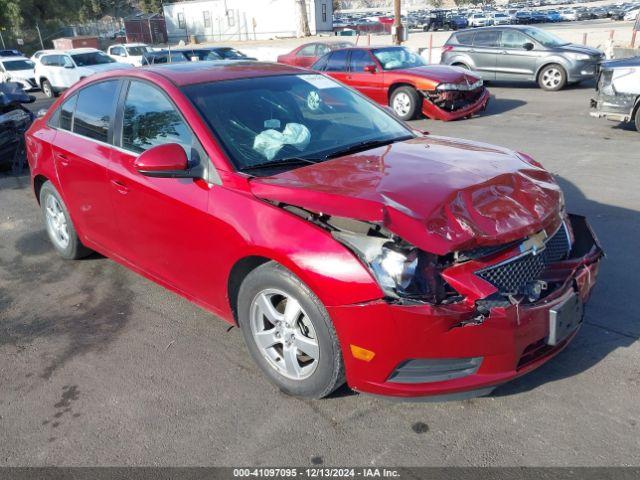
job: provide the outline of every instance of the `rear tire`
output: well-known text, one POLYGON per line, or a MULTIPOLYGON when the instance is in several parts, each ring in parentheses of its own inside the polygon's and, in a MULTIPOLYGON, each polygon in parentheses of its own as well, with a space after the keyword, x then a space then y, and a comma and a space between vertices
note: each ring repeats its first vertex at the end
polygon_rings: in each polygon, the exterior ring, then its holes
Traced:
POLYGON ((72 223, 68 210, 61 197, 53 185, 48 181, 42 185, 40 192, 40 204, 43 212, 47 233, 52 244, 62 258, 72 260, 83 258, 92 253, 92 250, 84 246, 81 242, 72 223))
POLYGON ((324 398, 344 383, 345 378, 340 345, 332 322, 324 306, 316 296, 302 281, 277 262, 268 262, 250 272, 241 285, 238 297, 238 322, 251 356, 272 383, 286 394, 309 398, 324 398))
POLYGON ((557 64, 551 64, 543 67, 538 76, 538 83, 541 89, 548 91, 557 91, 563 89, 567 82, 567 76, 566 72, 562 66, 557 64))
POLYGON ((48 80, 44 79, 41 83, 41 87, 44 94, 49 98, 53 98, 58 96, 58 94, 53 88, 51 84, 48 80))
POLYGON ((635 127, 638 132, 640 132, 640 106, 639 104, 636 108, 635 115, 635 127))
POLYGON ((418 92, 413 87, 407 86, 402 86, 395 89, 392 94, 389 101, 389 105, 393 110, 397 117, 404 121, 409 121, 416 117, 420 103, 420 97, 418 92))

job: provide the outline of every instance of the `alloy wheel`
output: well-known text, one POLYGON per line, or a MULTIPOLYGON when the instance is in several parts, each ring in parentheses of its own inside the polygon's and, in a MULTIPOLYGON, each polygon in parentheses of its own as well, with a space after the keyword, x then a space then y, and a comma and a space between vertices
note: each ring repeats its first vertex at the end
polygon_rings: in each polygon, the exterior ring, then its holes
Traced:
POLYGON ((407 115, 410 111, 411 107, 411 99, 408 94, 404 93, 405 92, 401 92, 396 94, 393 100, 393 104, 392 106, 397 115, 402 117, 407 115))
POLYGON ((558 68, 549 68, 543 72, 542 78, 542 82, 545 87, 549 89, 554 89, 558 87, 562 81, 562 74, 558 68))
POLYGON ((314 373, 318 365, 320 353, 316 332, 310 319, 296 299, 289 294, 277 289, 267 289, 259 292, 252 302, 250 312, 250 323, 252 336, 258 349, 269 365, 282 375, 290 379, 301 380, 308 378, 314 373))
POLYGON ((47 229, 51 239, 60 249, 65 250, 69 245, 70 239, 66 216, 63 211, 58 200, 52 195, 48 195, 45 204, 45 213, 47 229))

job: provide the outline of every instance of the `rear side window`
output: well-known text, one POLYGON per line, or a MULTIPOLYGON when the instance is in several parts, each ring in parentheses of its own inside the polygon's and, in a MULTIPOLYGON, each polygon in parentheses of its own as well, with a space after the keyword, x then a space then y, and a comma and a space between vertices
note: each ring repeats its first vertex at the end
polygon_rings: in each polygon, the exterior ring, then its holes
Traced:
POLYGON ((329 56, 327 65, 325 69, 327 71, 346 71, 347 67, 346 61, 348 53, 348 50, 341 50, 331 53, 329 56))
POLYGON ((113 100, 117 97, 118 80, 101 82, 87 87, 79 91, 73 124, 73 132, 86 137, 106 143, 108 140, 108 132, 116 102, 113 100))
POLYGON ((183 146, 189 157, 194 141, 193 134, 171 102, 157 89, 145 83, 132 81, 124 105, 124 110, 122 136, 122 147, 138 153, 157 145, 168 143, 177 143, 183 146))
POLYGON ((473 42, 473 46, 494 47, 498 46, 500 39, 500 31, 486 30, 488 31, 480 31, 476 33, 473 42))
POLYGON ((72 130, 73 116, 77 98, 77 95, 75 95, 63 103, 60 109, 59 126, 62 129, 70 131, 72 130))
POLYGON ((311 44, 304 47, 298 52, 297 56, 304 57, 312 57, 316 56, 316 44, 311 44))
POLYGON ((321 58, 315 63, 313 64, 311 68, 315 70, 321 71, 325 70, 326 67, 328 62, 329 56, 330 55, 326 55, 321 58))
POLYGON ((474 32, 467 32, 463 33, 459 33, 455 35, 455 40, 456 40, 458 44, 465 45, 472 45, 473 41, 474 32))

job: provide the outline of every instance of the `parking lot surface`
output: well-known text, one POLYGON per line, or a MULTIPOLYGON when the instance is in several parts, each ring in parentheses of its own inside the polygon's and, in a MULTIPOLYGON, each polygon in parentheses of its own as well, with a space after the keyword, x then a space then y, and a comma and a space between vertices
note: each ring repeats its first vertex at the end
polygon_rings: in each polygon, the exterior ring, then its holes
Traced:
POLYGON ((638 300, 640 217, 640 134, 627 127, 588 117, 590 84, 550 94, 529 86, 491 85, 492 99, 486 112, 472 119, 448 123, 420 120, 413 125, 434 134, 461 137, 510 147, 531 154, 555 174, 564 189, 569 211, 587 215, 608 253, 583 326, 572 345, 537 371, 497 389, 490 397, 446 403, 404 403, 358 394, 344 388, 326 400, 312 401, 287 397, 273 388, 250 359, 239 330, 108 259, 96 255, 74 263, 59 259, 48 242, 27 177, 0 176, 0 465, 391 465, 395 466, 486 465, 640 465, 640 308, 638 300))

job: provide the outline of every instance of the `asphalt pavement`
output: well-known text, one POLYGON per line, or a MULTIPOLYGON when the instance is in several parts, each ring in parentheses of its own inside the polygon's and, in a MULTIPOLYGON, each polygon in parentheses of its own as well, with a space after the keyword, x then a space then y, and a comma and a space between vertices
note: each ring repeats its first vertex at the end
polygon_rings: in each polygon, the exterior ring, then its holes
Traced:
POLYGON ((549 94, 530 86, 489 85, 494 97, 485 113, 471 119, 449 123, 421 120, 413 124, 429 132, 502 145, 529 153, 551 170, 565 190, 568 210, 588 216, 607 253, 582 329, 567 350, 533 373, 499 388, 489 397, 446 403, 401 403, 354 393, 345 387, 326 400, 310 401, 287 397, 272 387, 251 361, 239 331, 197 307, 100 255, 71 263, 58 258, 49 244, 27 177, 0 176, 0 465, 270 465, 517 466, 640 465, 640 319, 639 288, 640 257, 635 254, 640 236, 640 134, 627 126, 588 117, 591 84, 549 94))

